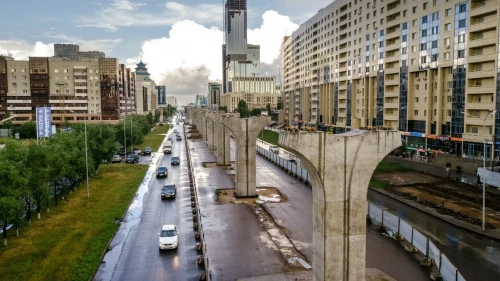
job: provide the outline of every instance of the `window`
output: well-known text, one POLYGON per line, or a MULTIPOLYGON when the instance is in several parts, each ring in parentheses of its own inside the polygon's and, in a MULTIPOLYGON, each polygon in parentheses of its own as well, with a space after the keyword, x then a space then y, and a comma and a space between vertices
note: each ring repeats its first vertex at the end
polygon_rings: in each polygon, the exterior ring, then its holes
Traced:
POLYGON ((463 13, 466 12, 466 5, 468 4, 464 3, 462 4, 460 4, 459 9, 459 13, 463 13))
POLYGON ((412 35, 412 40, 415 40, 416 38, 416 32, 413 32, 412 35))
POLYGON ((426 116, 426 110, 424 110, 424 116, 426 116))
POLYGON ((60 71, 58 69, 54 69, 54 73, 58 73, 60 71))
POLYGON ((453 88, 453 81, 448 81, 448 87, 446 88, 450 89, 453 88))
POLYGON ((428 7, 428 2, 425 2, 423 5, 423 9, 426 10, 428 7))
POLYGON ((457 53, 457 58, 464 58, 465 56, 465 51, 463 50, 459 50, 457 53))
POLYGON ((418 103, 419 101, 419 97, 415 97, 415 103, 418 103))
POLYGON ((415 59, 411 59, 411 65, 415 65, 415 59))
POLYGON ((421 29, 421 37, 426 37, 427 35, 427 29, 423 29, 422 31, 421 29))
POLYGON ((427 23, 428 18, 426 17, 428 16, 424 16, 421 18, 421 22, 422 24, 427 23))
POLYGON ((407 54, 407 47, 403 47, 402 49, 401 47, 401 52, 403 55, 407 54))
POLYGON ((450 17, 452 15, 452 11, 451 8, 445 10, 445 15, 446 17, 450 17))
POLYGON ((445 38, 444 41, 445 46, 449 46, 450 44, 450 38, 445 38))
POLYGON ((438 48, 438 42, 439 41, 435 40, 431 42, 431 48, 438 48))
POLYGON ((23 89, 23 93, 26 94, 29 92, 25 89, 24 91, 23 89))
MULTIPOLYGON (((453 96, 449 95, 447 97, 447 102, 452 102, 452 97, 453 96)), ((451 109, 450 111, 449 109, 450 113, 448 116, 451 116, 451 109)))
POLYGON ((420 115, 419 114, 418 110, 414 110, 414 115, 416 116, 420 115))
POLYGON ((415 26, 413 27, 417 26, 418 21, 416 19, 412 21, 412 26, 415 26))
POLYGON ((27 78, 27 76, 23 76, 23 79, 26 80, 27 78))
POLYGON ((380 41, 379 43, 379 47, 384 47, 384 41, 380 41))
POLYGON ((407 36, 408 35, 403 35, 402 38, 402 42, 407 42, 408 41, 407 36))
POLYGON ((412 52, 416 52, 416 46, 412 46, 412 52))
POLYGON ((417 7, 416 6, 412 8, 412 10, 413 14, 417 13, 417 7))
POLYGON ((12 75, 12 79, 15 80, 16 78, 16 76, 14 75, 12 75))
POLYGON ((433 27, 432 27, 431 31, 432 29, 432 34, 435 35, 433 34, 438 34, 439 32, 439 27, 437 26, 433 27))
POLYGON ((408 14, 406 9, 405 11, 404 9, 403 13, 403 17, 407 17, 408 14))
MULTIPOLYGON (((447 110, 447 116, 450 117, 451 117, 451 114, 452 110, 447 110)), ((449 103, 450 101, 451 103, 451 97, 452 96, 448 96, 450 99, 449 103)))
POLYGON ((28 83, 23 83, 23 86, 26 87, 28 86, 28 83))
POLYGON ((465 34, 462 34, 458 36, 458 42, 460 43, 464 43, 465 41, 465 34))
POLYGON ((436 12, 432 14, 432 20, 435 21, 433 20, 438 20, 439 18, 439 12, 436 12))
POLYGON ((437 54, 432 54, 431 57, 431 62, 435 62, 439 60, 438 59, 439 55, 437 54))
POLYGON ((426 63, 427 62, 426 58, 428 57, 424 56, 421 56, 420 62, 422 63, 426 63))
POLYGON ((64 69, 64 73, 68 73, 68 69, 64 69))
POLYGON ((445 31, 450 31, 451 29, 451 23, 447 23, 446 25, 445 23, 445 31))
POLYGON ((478 127, 471 127, 471 133, 476 134, 478 133, 478 127))
POLYGON ((416 84, 415 86, 415 90, 418 91, 419 89, 419 84, 416 84))
POLYGON ((421 45, 420 43, 420 51, 426 50, 426 45, 427 47, 426 43, 422 43, 421 45))
POLYGON ((466 20, 464 19, 460 20, 459 21, 459 28, 464 28, 466 25, 466 20))
POLYGON ((17 83, 13 82, 15 83, 12 83, 13 88, 14 87, 17 87, 17 83))
POLYGON ((437 6, 438 4, 438 0, 433 0, 433 6, 437 6))
POLYGON ((22 68, 24 69, 21 69, 21 72, 24 72, 22 73, 26 72, 26 69, 22 68))
POLYGON ((445 54, 444 52, 445 60, 449 61, 447 60, 450 60, 450 54, 451 53, 447 52, 445 54))
POLYGON ((406 22, 402 24, 402 30, 407 30, 408 28, 408 22, 407 24, 406 22))

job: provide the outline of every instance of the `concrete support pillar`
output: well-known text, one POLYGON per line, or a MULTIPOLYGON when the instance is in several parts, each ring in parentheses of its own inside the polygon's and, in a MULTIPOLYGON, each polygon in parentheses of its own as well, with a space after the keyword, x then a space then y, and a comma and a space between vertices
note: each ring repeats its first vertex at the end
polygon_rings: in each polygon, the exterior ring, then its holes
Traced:
POLYGON ((210 150, 214 150, 215 148, 215 139, 214 141, 215 134, 214 130, 215 128, 214 124, 212 120, 208 118, 205 118, 206 122, 206 141, 208 145, 208 149, 210 150))
POLYGON ((364 131, 355 130, 341 135, 332 135, 321 132, 315 133, 302 133, 280 132, 279 144, 296 154, 301 160, 301 165, 308 170, 312 182, 313 196, 313 281, 319 281, 333 280, 338 281, 354 281, 365 280, 366 234, 366 210, 368 185, 373 172, 380 161, 393 150, 401 145, 401 134, 396 131, 364 131))
POLYGON ((229 129, 222 125, 220 125, 217 134, 217 165, 224 166, 229 166, 230 164, 230 133, 229 129))
POLYGON ((256 196, 256 142, 259 132, 267 125, 272 122, 269 116, 246 118, 229 117, 224 115, 221 121, 222 125, 226 126, 234 134, 236 142, 236 186, 235 195, 239 197, 252 197, 256 196))

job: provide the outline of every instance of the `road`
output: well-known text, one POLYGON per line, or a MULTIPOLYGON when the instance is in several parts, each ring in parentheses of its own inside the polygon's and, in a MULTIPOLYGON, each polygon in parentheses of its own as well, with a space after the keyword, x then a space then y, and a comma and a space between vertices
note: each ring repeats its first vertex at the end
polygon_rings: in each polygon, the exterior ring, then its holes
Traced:
MULTIPOLYGON (((111 244, 111 251, 107 253, 96 275, 94 280, 128 280, 132 281, 143 280, 169 280, 173 281, 182 280, 198 280, 199 270, 196 265, 197 252, 194 248, 195 240, 192 225, 192 216, 190 204, 190 198, 189 181, 184 141, 176 141, 174 146, 172 155, 164 155, 159 151, 154 153, 152 160, 158 159, 158 164, 150 163, 150 170, 138 192, 111 244), (179 246, 177 250, 159 251, 158 242, 158 234, 162 224, 177 224, 179 231, 179 246), (160 188, 167 182, 174 182, 177 187, 177 195, 175 200, 160 200, 160 188), (167 179, 157 179, 151 172, 158 166, 166 166, 170 172, 167 179), (170 162, 171 156, 180 156, 181 162, 179 166, 171 167, 170 162)), ((182 132, 182 124, 174 127, 182 132)), ((143 164, 147 157, 141 157, 143 164)), ((168 134, 173 134, 171 129, 168 134)))

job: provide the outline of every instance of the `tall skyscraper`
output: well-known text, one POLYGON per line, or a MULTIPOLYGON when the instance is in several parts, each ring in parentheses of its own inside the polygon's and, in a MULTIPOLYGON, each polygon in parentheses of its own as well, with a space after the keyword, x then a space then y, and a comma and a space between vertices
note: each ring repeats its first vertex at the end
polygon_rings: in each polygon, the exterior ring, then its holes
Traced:
POLYGON ((232 86, 231 82, 233 77, 254 77, 259 76, 260 66, 260 45, 247 45, 247 4, 246 0, 227 0, 225 5, 224 20, 224 32, 225 43, 222 48, 223 52, 223 93, 232 92, 232 86))
POLYGON ((156 87, 158 94, 158 105, 162 105, 166 104, 166 86, 162 85, 156 87))

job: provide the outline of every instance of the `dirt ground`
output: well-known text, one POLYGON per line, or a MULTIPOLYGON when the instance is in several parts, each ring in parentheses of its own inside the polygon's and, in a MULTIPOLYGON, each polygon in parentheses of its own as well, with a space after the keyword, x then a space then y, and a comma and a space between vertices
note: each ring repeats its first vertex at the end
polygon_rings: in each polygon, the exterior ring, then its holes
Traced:
POLYGON ((256 205, 258 203, 277 203, 286 202, 287 200, 286 196, 282 195, 277 188, 271 187, 257 187, 256 192, 259 198, 235 198, 234 196, 235 188, 227 189, 219 189, 216 191, 218 203, 223 204, 231 203, 238 204, 256 205))
MULTIPOLYGON (((482 188, 479 186, 474 186, 456 182, 415 171, 411 171, 403 172, 399 171, 395 172, 375 173, 373 178, 387 184, 385 190, 392 193, 406 198, 436 209, 441 213, 475 224, 479 224, 482 217, 482 188)), ((490 224, 490 228, 500 228, 500 191, 488 187, 486 194, 486 221, 490 224)))

